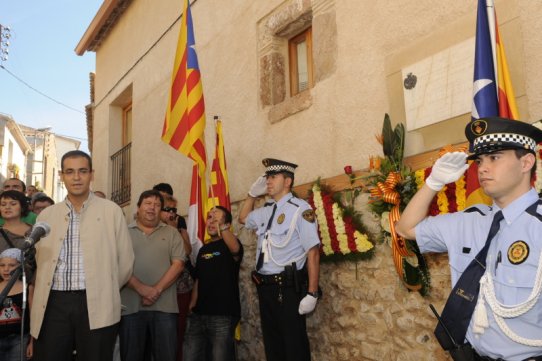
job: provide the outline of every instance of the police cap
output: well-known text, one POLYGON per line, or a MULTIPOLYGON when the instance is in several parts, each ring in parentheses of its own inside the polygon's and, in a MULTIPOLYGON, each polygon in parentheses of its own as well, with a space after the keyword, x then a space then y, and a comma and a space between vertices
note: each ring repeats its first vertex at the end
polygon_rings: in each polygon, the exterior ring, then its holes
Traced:
POLYGON ((266 167, 265 174, 270 175, 285 172, 290 173, 293 175, 297 166, 298 165, 288 162, 271 158, 266 158, 262 160, 262 164, 266 167))
POLYGON ((501 150, 522 149, 535 153, 537 144, 542 142, 542 131, 534 126, 524 122, 498 117, 488 117, 471 121, 465 128, 465 134, 470 143, 473 153, 467 159, 474 159, 483 154, 486 154, 501 150))

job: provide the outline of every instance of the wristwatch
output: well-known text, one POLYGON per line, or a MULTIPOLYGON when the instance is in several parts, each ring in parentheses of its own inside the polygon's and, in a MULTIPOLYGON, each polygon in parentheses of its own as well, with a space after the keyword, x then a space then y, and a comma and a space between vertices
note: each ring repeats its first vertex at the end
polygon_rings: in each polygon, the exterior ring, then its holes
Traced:
POLYGON ((312 296, 313 297, 317 299, 319 298, 319 293, 317 292, 309 292, 308 290, 307 294, 312 296))

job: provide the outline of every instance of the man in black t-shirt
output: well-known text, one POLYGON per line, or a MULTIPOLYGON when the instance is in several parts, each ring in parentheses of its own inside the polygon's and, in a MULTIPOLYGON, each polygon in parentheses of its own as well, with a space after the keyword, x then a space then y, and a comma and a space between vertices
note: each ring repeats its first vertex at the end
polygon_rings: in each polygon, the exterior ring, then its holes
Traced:
POLYGON ((189 316, 183 347, 183 361, 203 361, 208 359, 224 361, 234 361, 234 334, 235 328, 240 318, 240 301, 238 284, 240 263, 243 257, 243 248, 240 242, 231 231, 232 214, 225 208, 218 205, 210 211, 207 218, 207 232, 211 237, 211 241, 203 246, 198 253, 195 270, 195 281, 190 306, 192 312, 189 316))

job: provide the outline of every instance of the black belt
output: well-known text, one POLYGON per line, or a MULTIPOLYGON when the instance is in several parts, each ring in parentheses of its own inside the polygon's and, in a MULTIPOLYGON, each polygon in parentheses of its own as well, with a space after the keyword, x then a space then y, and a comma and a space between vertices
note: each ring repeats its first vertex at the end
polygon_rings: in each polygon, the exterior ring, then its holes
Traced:
POLYGON ((68 294, 82 294, 86 293, 86 289, 80 290, 56 290, 52 289, 51 292, 57 293, 68 294))
POLYGON ((252 274, 252 279, 254 283, 258 286, 263 285, 272 285, 289 286, 293 286, 293 282, 287 278, 284 272, 277 274, 266 275, 253 271, 252 274))

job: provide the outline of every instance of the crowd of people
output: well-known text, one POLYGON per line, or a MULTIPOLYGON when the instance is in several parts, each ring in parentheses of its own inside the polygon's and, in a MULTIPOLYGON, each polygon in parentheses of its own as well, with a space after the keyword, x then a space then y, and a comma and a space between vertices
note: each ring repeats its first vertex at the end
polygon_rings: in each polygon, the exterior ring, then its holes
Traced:
MULTIPOLYGON (((236 359, 234 335, 241 317, 239 273, 244 253, 243 246, 232 230, 233 217, 229 209, 217 205, 208 212, 205 228, 209 238, 199 249, 193 263, 190 256, 194 245, 189 238, 185 220, 179 215, 172 187, 165 182, 140 193, 134 218, 128 225, 121 207, 90 189, 94 174, 91 157, 82 151, 70 151, 62 157, 61 177, 67 189, 67 198, 58 203, 17 179, 5 180, 0 198, 0 353, 2 360, 20 360, 20 355, 40 361, 144 361, 230 361, 236 359), (48 225, 51 232, 33 247, 29 247, 28 236, 35 221, 48 225), (26 292, 30 313, 24 312, 26 292)), ((526 123, 499 118, 486 118, 469 123, 465 131, 474 151, 469 155, 463 152, 447 153, 437 160, 423 187, 412 198, 396 226, 398 234, 409 239, 416 239, 422 252, 449 252, 453 288, 435 332, 438 342, 457 360, 542 360, 539 294, 542 289, 542 247, 538 239, 542 226, 541 200, 531 184, 536 168, 536 145, 542 141, 542 131, 526 123), (461 176, 468 167, 467 158, 475 160, 481 187, 493 200, 492 206, 478 205, 461 212, 427 218, 428 207, 438 191, 461 176)), ((292 195, 296 164, 267 157, 263 162, 266 172, 253 183, 239 212, 239 223, 254 231, 257 237, 255 268, 251 275, 257 290, 266 361, 309 361, 311 357, 305 317, 314 310, 322 293, 319 286, 319 240, 314 211, 308 203, 292 195), (263 207, 255 208, 256 200, 263 196, 269 197, 263 207)))
MULTIPOLYGON (((19 179, 13 178, 5 180, 0 198, 0 289, 5 296, 0 305, 0 352, 2 360, 21 360, 21 346, 25 358, 39 361, 106 360, 136 361, 140 360, 169 361, 228 361, 237 359, 234 336, 241 317, 239 273, 243 257, 243 246, 233 232, 233 218, 229 209, 217 206, 210 210, 206 222, 206 229, 209 239, 195 255, 195 262, 189 261, 192 248, 185 220, 179 213, 171 184, 160 183, 141 193, 133 220, 128 224, 120 207, 107 199, 103 192, 90 190, 94 174, 91 157, 82 151, 70 151, 62 157, 60 174, 67 191, 66 199, 58 203, 34 186, 27 186, 19 179), (28 247, 28 238, 35 223, 48 225, 51 231, 32 247, 28 247), (24 312, 23 289, 28 295, 28 312, 24 312), (24 268, 25 282, 18 276, 24 268)), ((266 176, 258 181, 258 193, 252 188, 241 221, 252 228, 265 217, 265 213, 251 212, 256 198, 268 193, 277 209, 277 217, 268 221, 269 240, 280 241, 284 236, 284 226, 301 227, 288 234, 289 250, 285 253, 279 251, 264 262, 266 266, 254 273, 263 279, 257 284, 259 294, 274 294, 274 299, 260 297, 262 313, 272 312, 262 322, 267 360, 310 360, 303 315, 313 310, 318 296, 318 241, 314 219, 307 204, 291 195, 295 165, 277 160, 264 160, 266 176), (285 283, 271 282, 271 272, 276 272, 285 283), (297 338, 277 338, 277 333, 285 332, 297 338), (298 339, 304 343, 299 353, 293 346, 298 339), (287 263, 288 274, 277 270, 283 262, 287 263), (282 320, 277 324, 269 324, 269 319, 282 320), (296 213, 294 207, 301 207, 302 214, 296 213), (287 311, 281 311, 281 304, 287 305, 287 311), (273 190, 267 193, 266 181, 273 190), (293 312, 296 320, 290 321, 293 312)), ((261 232, 257 231, 259 247, 263 254, 261 232)), ((268 245, 269 253, 275 245, 268 245)))

